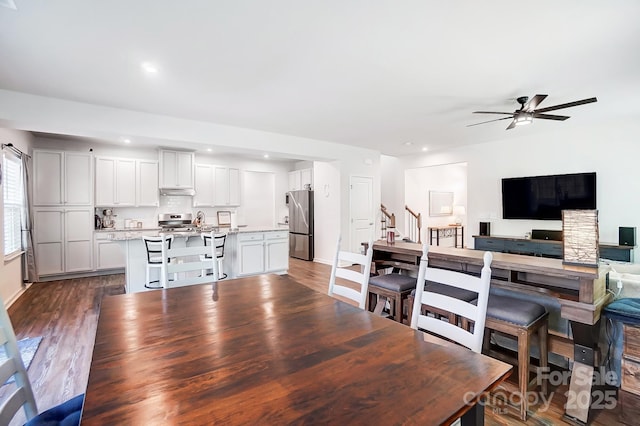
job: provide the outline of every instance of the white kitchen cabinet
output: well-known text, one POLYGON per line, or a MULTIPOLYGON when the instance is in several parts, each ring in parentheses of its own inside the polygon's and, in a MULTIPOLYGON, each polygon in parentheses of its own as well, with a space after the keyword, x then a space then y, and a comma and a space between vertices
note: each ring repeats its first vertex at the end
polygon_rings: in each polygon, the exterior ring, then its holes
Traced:
POLYGON ((297 170, 289 172, 289 191, 302 190, 306 189, 308 184, 308 188, 313 188, 313 173, 311 168, 297 170))
POLYGON ((126 262, 124 253, 118 242, 100 239, 96 233, 95 247, 94 245, 95 261, 95 269, 98 270, 112 269, 125 268, 126 262))
POLYGON ((150 160, 137 160, 136 177, 136 206, 159 206, 159 191, 158 162, 150 160))
POLYGON ((104 207, 115 206, 134 206, 136 203, 136 170, 136 160, 115 158, 96 157, 96 175, 95 202, 96 206, 104 207))
POLYGON ((284 271, 288 270, 289 252, 289 239, 288 232, 269 232, 265 234, 265 264, 266 262, 265 272, 271 272, 284 271))
POLYGON ((158 165, 157 161, 141 160, 136 160, 124 158, 96 157, 96 174, 95 205, 100 207, 147 206, 158 206, 158 165))
POLYGON ((194 152, 160 150, 160 188, 194 188, 194 152))
POLYGON ((285 272, 288 268, 288 232, 284 231, 279 231, 275 232, 265 232, 243 233, 238 233, 238 276, 242 276, 260 274, 270 272, 285 272))
POLYGON ((215 200, 214 195, 215 191, 214 187, 215 177, 215 168, 213 165, 205 164, 195 164, 195 195, 193 198, 193 206, 215 206, 215 200))
POLYGON ((231 206, 240 206, 240 174, 239 169, 219 166, 215 166, 214 175, 214 206, 220 207, 231 206))
POLYGON ((33 157, 33 201, 36 206, 90 205, 93 201, 93 178, 92 155, 87 153, 41 150, 34 150, 33 157))
POLYGON ((92 208, 76 207, 78 208, 48 208, 34 209, 34 231, 36 259, 38 274, 42 276, 49 275, 92 270, 93 242, 93 222, 94 214, 92 208))

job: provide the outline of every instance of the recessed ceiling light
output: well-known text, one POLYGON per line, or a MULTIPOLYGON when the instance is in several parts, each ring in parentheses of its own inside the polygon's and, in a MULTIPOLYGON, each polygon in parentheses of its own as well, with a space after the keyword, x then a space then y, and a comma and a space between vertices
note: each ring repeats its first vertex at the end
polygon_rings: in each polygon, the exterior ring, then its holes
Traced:
POLYGON ((146 73, 149 74, 156 74, 158 71, 158 69, 156 65, 150 62, 143 62, 141 65, 142 70, 146 73))
POLYGON ((123 140, 122 141, 127 144, 131 143, 131 139, 127 138, 123 138, 123 140))
POLYGON ((17 7, 14 1, 15 0, 0 0, 0 6, 2 6, 15 10, 17 10, 17 7))
POLYGON ((428 147, 423 147, 422 150, 424 152, 428 151, 428 147))
POLYGON ((265 154, 262 156, 266 159, 270 158, 269 157, 269 154, 265 154))
POLYGON ((212 152, 213 151, 212 148, 207 148, 208 153, 209 152, 212 152))
POLYGON ((405 142, 404 145, 406 146, 410 146, 414 144, 411 142, 405 142))

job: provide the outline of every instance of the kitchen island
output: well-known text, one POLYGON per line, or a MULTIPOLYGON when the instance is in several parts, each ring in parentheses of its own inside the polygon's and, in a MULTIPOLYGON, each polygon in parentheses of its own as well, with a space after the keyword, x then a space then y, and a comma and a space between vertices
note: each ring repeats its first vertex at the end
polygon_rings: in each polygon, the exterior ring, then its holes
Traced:
MULTIPOLYGON (((285 274, 288 269, 289 250, 288 229, 281 227, 243 227, 235 229, 220 228, 218 232, 226 234, 223 265, 222 270, 227 275, 227 279, 269 273, 285 274)), ((203 245, 200 232, 194 231, 164 232, 160 230, 128 230, 107 232, 107 238, 118 243, 125 256, 125 267, 126 289, 127 293, 132 293, 150 290, 145 287, 146 249, 141 236, 155 236, 167 234, 174 235, 174 247, 203 245)), ((151 280, 157 279, 157 271, 152 270, 151 280)))

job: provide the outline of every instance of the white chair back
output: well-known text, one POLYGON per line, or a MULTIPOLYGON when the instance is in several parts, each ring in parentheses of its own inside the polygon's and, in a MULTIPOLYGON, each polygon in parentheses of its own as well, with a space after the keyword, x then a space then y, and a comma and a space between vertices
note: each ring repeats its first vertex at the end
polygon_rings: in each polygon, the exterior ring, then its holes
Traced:
MULTIPOLYGON (((195 246, 179 247, 174 243, 170 249, 166 244, 162 246, 162 274, 164 278, 164 284, 165 288, 179 287, 188 285, 210 283, 218 281, 219 277, 218 265, 215 246, 205 246, 204 244, 195 246), (207 269, 213 269, 213 275, 206 275, 201 272, 207 269), (173 275, 172 280, 168 280, 170 275, 173 275)), ((212 231, 211 238, 215 237, 212 231)))
POLYGON ((368 248, 365 254, 354 253, 340 250, 341 237, 339 236, 330 278, 328 293, 330 296, 337 295, 350 299, 356 302, 361 309, 365 308, 366 299, 368 292, 368 285, 370 274, 373 249, 372 241, 369 241, 368 248), (337 278, 350 281, 359 285, 357 290, 341 284, 337 284, 337 278), (353 270, 353 265, 360 265, 360 271, 353 270), (346 265, 342 268, 341 264, 346 265))
POLYGON ((3 302, 0 298, 0 343, 4 348, 6 355, 6 359, 0 363, 0 385, 4 383, 13 375, 16 387, 11 391, 8 390, 3 393, 4 396, 0 402, 0 425, 5 425, 9 424, 17 412, 23 407, 25 411, 26 419, 30 420, 38 414, 37 406, 32 388, 18 348, 17 341, 8 313, 3 302))
POLYGON ((416 288, 416 292, 412 315, 411 327, 415 329, 422 329, 454 341, 469 348, 475 352, 480 353, 482 348, 491 276, 490 266, 492 259, 492 255, 489 251, 484 253, 484 264, 480 277, 471 276, 463 273, 428 267, 428 245, 424 244, 416 288), (425 287, 430 281, 478 293, 477 304, 471 303, 442 294, 429 291, 429 286, 425 287), (422 304, 453 313, 458 316, 466 318, 473 322, 473 331, 468 331, 455 324, 422 314, 422 304))

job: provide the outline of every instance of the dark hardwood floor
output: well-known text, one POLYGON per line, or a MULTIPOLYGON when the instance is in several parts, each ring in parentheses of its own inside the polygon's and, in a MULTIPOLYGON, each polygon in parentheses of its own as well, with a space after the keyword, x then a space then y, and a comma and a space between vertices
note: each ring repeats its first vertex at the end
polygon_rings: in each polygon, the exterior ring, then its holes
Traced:
MULTIPOLYGON (((8 309, 18 338, 44 336, 29 370, 29 374, 40 410, 46 409, 83 392, 86 388, 101 300, 105 296, 124 293, 124 275, 105 276, 47 282, 34 284, 8 309)), ((516 425, 520 424, 539 425, 573 424, 563 419, 566 387, 550 388, 553 393, 550 406, 546 411, 541 403, 530 407, 530 417, 526 423, 517 420, 517 409, 495 404, 488 406, 486 410, 486 425, 516 425)), ((328 285, 330 267, 322 264, 291 259, 289 273, 295 280, 315 290, 326 293, 328 285)), ((615 408, 596 412, 591 421, 592 425, 638 424, 638 418, 629 414, 640 411, 640 399, 626 394, 625 405, 618 403, 615 408)), ((493 401, 497 395, 491 395, 489 401, 493 401)), ((18 418, 15 424, 21 424, 18 418)))

